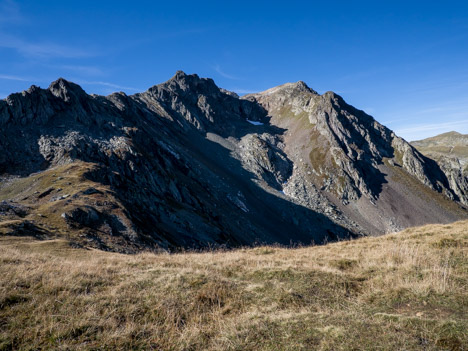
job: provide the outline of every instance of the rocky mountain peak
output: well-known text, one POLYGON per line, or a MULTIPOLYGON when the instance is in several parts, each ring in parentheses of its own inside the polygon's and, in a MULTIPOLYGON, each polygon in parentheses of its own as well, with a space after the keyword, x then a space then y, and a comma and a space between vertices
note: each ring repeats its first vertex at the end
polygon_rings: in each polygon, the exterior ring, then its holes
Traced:
MULTIPOLYGON (((188 76, 187 75, 183 70, 177 70, 175 74, 172 79, 182 79, 188 76)), ((194 75, 198 77, 198 75, 194 74, 194 75)))
POLYGON ((74 102, 79 101, 83 97, 87 95, 83 89, 78 85, 74 83, 68 81, 63 78, 60 78, 55 81, 51 83, 48 89, 54 96, 59 98, 66 102, 74 102))
POLYGON ((180 88, 185 89, 192 87, 196 87, 200 82, 200 77, 196 74, 186 74, 183 70, 178 70, 175 75, 165 83, 162 83, 170 86, 171 85, 178 85, 180 88))
POLYGON ((265 114, 264 110, 256 104, 249 101, 239 99, 237 94, 219 88, 211 78, 201 78, 195 74, 187 74, 179 70, 172 78, 165 82, 152 87, 146 92, 135 96, 146 104, 149 109, 161 112, 169 118, 178 121, 185 129, 195 126, 201 132, 214 131, 223 134, 236 134, 235 130, 238 123, 246 124, 248 119, 259 122, 265 114))
POLYGON ((32 94, 41 90, 41 88, 40 87, 35 85, 31 85, 30 88, 28 88, 25 92, 25 93, 30 94, 32 94))
POLYGON ((180 95, 184 95, 196 93, 201 94, 215 94, 219 93, 220 89, 216 85, 212 79, 208 78, 201 78, 196 74, 187 74, 179 69, 173 77, 164 83, 156 85, 149 89, 150 92, 157 92, 162 90, 166 90, 180 95))
POLYGON ((301 81, 295 82, 297 83, 292 83, 294 87, 294 89, 301 91, 304 91, 309 92, 314 94, 318 94, 317 92, 308 86, 305 82, 300 80, 301 81))
POLYGON ((435 143, 450 144, 448 143, 455 144, 459 142, 466 143, 468 139, 468 135, 466 134, 462 134, 458 132, 454 131, 450 131, 450 132, 443 133, 438 135, 421 140, 413 141, 412 143, 416 145, 422 144, 422 145, 426 144, 435 143))
POLYGON ((442 135, 446 134, 444 135, 458 136, 462 135, 462 134, 456 131, 452 131, 442 134, 442 135))
POLYGON ((303 81, 299 81, 294 83, 286 83, 259 93, 249 94, 245 97, 261 95, 264 96, 273 96, 271 95, 284 96, 293 97, 298 95, 305 94, 320 95, 316 91, 312 89, 303 81))

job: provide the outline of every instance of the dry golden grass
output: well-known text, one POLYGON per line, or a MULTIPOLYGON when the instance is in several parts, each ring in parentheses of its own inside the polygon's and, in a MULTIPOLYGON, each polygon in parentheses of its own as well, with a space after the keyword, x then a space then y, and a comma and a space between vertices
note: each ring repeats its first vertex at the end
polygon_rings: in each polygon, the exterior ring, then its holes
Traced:
POLYGON ((417 228, 379 238, 368 238, 316 247, 290 249, 263 247, 225 252, 127 255, 71 248, 65 240, 38 241, 26 238, 2 237, 0 241, 0 350, 75 349, 234 350, 462 350, 468 349, 468 294, 468 221, 445 225, 434 225, 417 228))

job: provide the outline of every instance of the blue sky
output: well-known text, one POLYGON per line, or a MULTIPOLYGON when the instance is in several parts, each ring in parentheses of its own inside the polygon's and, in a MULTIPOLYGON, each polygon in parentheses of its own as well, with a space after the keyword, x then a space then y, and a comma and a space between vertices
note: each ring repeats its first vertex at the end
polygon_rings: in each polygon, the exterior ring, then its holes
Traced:
POLYGON ((347 102, 367 112, 409 141, 452 130, 468 134, 468 2, 464 1, 247 1, 226 2, 218 1, 56 1, 0 0, 0 98, 5 98, 10 93, 26 89, 32 84, 47 87, 51 81, 61 77, 77 82, 89 93, 108 94, 114 91, 137 92, 168 79, 179 69, 214 79, 218 86, 241 93, 256 92, 287 82, 302 80, 320 93, 331 90, 343 96, 347 102))

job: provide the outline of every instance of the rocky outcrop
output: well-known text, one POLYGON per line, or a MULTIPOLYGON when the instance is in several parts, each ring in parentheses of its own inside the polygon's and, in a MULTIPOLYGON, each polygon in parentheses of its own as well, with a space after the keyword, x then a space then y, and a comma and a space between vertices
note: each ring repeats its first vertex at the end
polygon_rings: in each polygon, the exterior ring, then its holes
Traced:
POLYGON ((272 135, 267 133, 260 134, 252 133, 241 138, 238 144, 238 152, 242 161, 244 168, 255 174, 258 178, 263 180, 270 186, 278 190, 282 190, 285 183, 290 176, 292 171, 292 163, 287 157, 282 150, 284 147, 280 141, 272 135))
POLYGON ((468 143, 468 135, 464 135, 456 132, 450 132, 422 140, 412 142, 411 144, 423 154, 437 162, 449 181, 450 187, 461 202, 468 205, 468 143))
POLYGON ((444 222, 466 217, 466 208, 444 209, 436 216, 401 210, 394 206, 395 200, 414 205, 425 201, 390 194, 408 192, 419 198, 406 183, 397 188, 395 177, 409 177, 407 182, 416 181, 438 198, 438 207, 456 203, 467 186, 456 177, 447 177, 437 164, 421 155, 412 147, 365 113, 346 104, 342 98, 331 92, 320 95, 303 82, 291 83, 243 98, 217 87, 213 81, 178 71, 172 79, 133 96, 117 93, 106 96, 88 95, 77 85, 62 79, 53 82, 47 90, 34 87, 0 101, 0 200, 10 200, 27 209, 22 218, 16 216, 14 220, 33 220, 47 232, 70 237, 81 244, 128 252, 146 247, 166 249, 248 245, 256 243, 318 243, 366 234, 380 233, 432 220, 444 222), (392 216, 383 216, 388 207, 392 216))
POLYGON ((153 86, 146 92, 133 96, 137 101, 143 103, 149 110, 161 115, 178 124, 186 130, 192 125, 201 132, 214 131, 224 136, 235 135, 238 124, 244 124, 248 117, 258 121, 265 115, 265 111, 258 105, 244 100, 240 100, 236 95, 218 88, 212 79, 206 78, 200 78, 196 75, 187 75, 179 70, 172 79, 165 83, 153 86))
POLYGON ((458 158, 444 157, 437 158, 437 162, 446 176, 449 182, 450 186, 453 191, 458 197, 463 204, 468 205, 468 173, 467 168, 464 168, 464 165, 458 158))

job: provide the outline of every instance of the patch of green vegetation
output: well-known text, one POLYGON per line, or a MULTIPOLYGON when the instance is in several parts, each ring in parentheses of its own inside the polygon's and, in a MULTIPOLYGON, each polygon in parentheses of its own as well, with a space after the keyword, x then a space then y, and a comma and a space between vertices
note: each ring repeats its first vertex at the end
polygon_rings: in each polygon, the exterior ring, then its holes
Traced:
POLYGON ((460 239, 447 238, 443 238, 438 241, 431 244, 435 247, 441 248, 458 247, 462 247, 463 245, 467 245, 467 242, 460 239))
POLYGON ((395 147, 394 149, 394 158, 397 163, 401 166, 403 165, 403 153, 397 149, 395 147))
POLYGON ((274 254, 276 252, 274 248, 268 247, 262 247, 257 249, 256 250, 257 254, 262 255, 267 255, 274 254))
POLYGON ((61 189, 62 194, 70 194, 86 188, 91 183, 84 178, 84 175, 90 168, 89 164, 78 162, 76 163, 52 168, 45 171, 33 174, 27 177, 13 179, 5 186, 0 189, 0 200, 6 200, 13 199, 26 201, 33 196, 36 197, 47 190, 61 189))
POLYGON ((312 166, 317 170, 321 167, 325 167, 326 156, 326 152, 320 148, 314 148, 309 154, 309 158, 312 166))
POLYGON ((331 265, 334 266, 340 270, 347 270, 351 269, 357 265, 358 261, 353 259, 349 259, 343 258, 333 261, 331 261, 331 265))
POLYGON ((299 122, 301 128, 312 128, 314 125, 310 123, 309 116, 309 115, 306 111, 302 111, 298 113, 293 112, 291 106, 283 106, 277 111, 277 116, 282 119, 293 119, 299 122))

